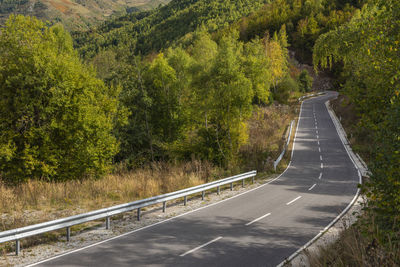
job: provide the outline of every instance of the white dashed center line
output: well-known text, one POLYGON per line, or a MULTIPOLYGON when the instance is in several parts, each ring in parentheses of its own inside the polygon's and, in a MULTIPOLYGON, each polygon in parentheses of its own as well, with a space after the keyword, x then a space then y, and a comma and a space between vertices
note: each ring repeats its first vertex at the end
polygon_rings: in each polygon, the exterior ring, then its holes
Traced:
POLYGON ((301 198, 301 196, 298 196, 298 197, 287 203, 285 204, 288 205, 289 205, 301 198))
POLYGON ((223 237, 220 237, 222 236, 218 237, 202 245, 195 248, 184 253, 179 256, 182 257, 193 252, 206 246, 217 241, 223 237))
POLYGON ((316 185, 317 184, 314 184, 307 190, 311 191, 316 185))
POLYGON ((247 226, 252 224, 272 214, 270 213, 268 213, 264 215, 258 218, 257 218, 250 222, 244 225, 246 225, 247 226))
POLYGON ((321 161, 321 170, 323 167, 323 163, 321 161))
POLYGON ((320 161, 322 161, 322 156, 320 154, 320 161))
POLYGON ((321 179, 322 177, 322 171, 319 175, 319 178, 317 179, 321 179))
POLYGON ((321 154, 321 150, 319 146, 318 149, 321 154))

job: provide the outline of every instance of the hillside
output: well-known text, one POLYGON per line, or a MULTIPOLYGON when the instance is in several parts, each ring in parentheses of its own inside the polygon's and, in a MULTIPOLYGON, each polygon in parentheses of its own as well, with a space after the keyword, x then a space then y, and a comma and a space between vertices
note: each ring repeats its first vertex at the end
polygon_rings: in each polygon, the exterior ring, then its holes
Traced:
POLYGON ((114 15, 121 15, 135 11, 140 11, 152 9, 161 5, 167 4, 170 0, 0 0, 0 23, 2 24, 12 13, 35 16, 41 19, 48 20, 52 22, 61 22, 70 30, 84 30, 91 26, 99 23, 114 15))
POLYGON ((212 33, 222 27, 227 26, 237 20, 259 9, 270 1, 264 0, 245 0, 241 1, 219 0, 172 0, 169 4, 161 8, 146 12, 128 14, 115 19, 109 20, 101 26, 84 33, 79 33, 74 36, 77 47, 83 56, 90 58, 97 54, 100 49, 124 45, 134 47, 135 52, 144 54, 166 48, 180 41, 202 26, 212 33))

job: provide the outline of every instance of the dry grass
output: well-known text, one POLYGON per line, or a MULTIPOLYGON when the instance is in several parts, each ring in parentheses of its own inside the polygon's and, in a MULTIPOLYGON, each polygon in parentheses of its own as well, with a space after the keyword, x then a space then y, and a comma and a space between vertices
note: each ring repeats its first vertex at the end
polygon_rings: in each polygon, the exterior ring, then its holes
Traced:
POLYGON ((379 231, 378 230, 373 218, 369 217, 368 218, 364 217, 361 220, 369 224, 364 224, 363 233, 359 224, 354 225, 342 232, 338 241, 327 247, 322 247, 318 254, 308 254, 307 256, 311 266, 321 267, 324 266, 363 266, 367 267, 388 266, 400 266, 400 250, 399 243, 390 242, 390 237, 386 236, 379 231))
POLYGON ((129 172, 109 175, 99 180, 69 181, 61 183, 55 183, 33 180, 17 186, 11 187, 0 184, 0 211, 2 218, 1 230, 19 227, 30 224, 70 215, 148 197, 204 183, 208 178, 222 175, 221 171, 204 162, 193 161, 184 164, 176 165, 157 163, 145 168, 129 172))
POLYGON ((260 172, 268 171, 272 171, 273 167, 273 161, 279 156, 285 141, 285 132, 290 122, 295 116, 295 112, 294 108, 286 105, 271 105, 273 106, 260 108, 254 112, 249 124, 249 143, 243 146, 240 151, 242 159, 242 164, 248 168, 256 169, 260 172))

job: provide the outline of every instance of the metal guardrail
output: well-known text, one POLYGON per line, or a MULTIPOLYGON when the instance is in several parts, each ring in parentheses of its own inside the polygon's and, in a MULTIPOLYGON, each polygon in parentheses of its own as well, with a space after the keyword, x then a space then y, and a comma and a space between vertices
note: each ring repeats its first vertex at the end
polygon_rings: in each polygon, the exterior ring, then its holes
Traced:
POLYGON ((306 98, 320 95, 325 94, 325 92, 321 92, 314 94, 310 94, 302 96, 303 97, 298 98, 299 103, 300 102, 304 99, 306 98))
POLYGON ((230 189, 233 190, 233 183, 241 180, 244 188, 244 180, 247 178, 252 178, 253 184, 257 171, 248 172, 200 185, 161 195, 114 206, 68 217, 15 229, 6 231, 0 232, 0 243, 15 241, 16 243, 16 255, 19 255, 20 251, 20 239, 60 229, 66 228, 67 241, 70 241, 71 230, 71 226, 91 221, 102 219, 106 219, 106 229, 109 229, 110 225, 110 217, 122 213, 137 209, 137 220, 140 220, 141 212, 141 208, 159 203, 163 203, 163 212, 166 212, 166 205, 167 201, 179 198, 184 197, 184 206, 187 202, 187 196, 197 193, 202 192, 202 198, 204 201, 205 191, 210 189, 217 188, 217 194, 220 194, 220 187, 224 185, 230 184, 230 189))
POLYGON ((289 133, 287 139, 283 148, 283 150, 279 156, 274 162, 274 169, 276 172, 276 168, 278 164, 279 164, 283 157, 287 149, 290 142, 292 131, 295 120, 293 120, 290 125, 289 129, 289 133))

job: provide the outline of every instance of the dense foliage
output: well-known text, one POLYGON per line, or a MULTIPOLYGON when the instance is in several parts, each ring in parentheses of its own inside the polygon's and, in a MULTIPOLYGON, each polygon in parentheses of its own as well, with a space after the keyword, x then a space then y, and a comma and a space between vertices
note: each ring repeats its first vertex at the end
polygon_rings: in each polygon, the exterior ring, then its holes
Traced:
MULTIPOLYGON (((72 48, 68 37, 59 26, 48 28, 30 19, 26 31, 8 23, 4 33, 13 28, 26 39, 38 40, 34 47, 13 45, 30 55, 21 57, 29 63, 17 62, 14 74, 30 73, 9 86, 4 82, 4 103, 13 98, 23 102, 21 114, 14 112, 5 103, 3 112, 15 113, 16 119, 3 122, 2 147, 2 176, 23 180, 29 177, 56 179, 79 178, 84 175, 99 174, 106 170, 111 158, 131 166, 140 166, 151 161, 201 159, 223 166, 234 165, 238 159, 239 149, 248 140, 247 123, 255 105, 267 105, 274 101, 286 103, 291 92, 299 90, 305 92, 311 89, 312 80, 306 71, 296 74, 290 71, 288 49, 299 47, 312 34, 308 49, 320 34, 347 21, 356 9, 339 1, 310 0, 242 1, 212 0, 176 1, 152 11, 138 12, 113 19, 89 31, 74 34, 76 47, 88 64, 96 67, 97 75, 105 84, 94 78, 94 71, 83 67, 72 48), (29 135, 19 129, 21 116, 31 122, 29 135), (35 101, 25 97, 25 91, 10 92, 12 88, 26 88, 35 101), (63 36, 67 50, 58 50, 57 40, 63 36), (127 123, 117 119, 117 108, 128 117, 127 123), (63 33, 50 38, 55 31, 63 33), (60 104, 56 107, 51 106, 56 101, 60 104), (65 62, 62 70, 59 62, 65 62), (314 17, 317 23, 310 23, 314 17), (118 150, 116 143, 122 144, 118 150), (251 13, 247 19, 242 17, 251 13), (12 166, 19 166, 15 171, 12 166)), ((2 33, 4 60, 19 58, 7 52, 12 47, 7 43, 11 36, 2 33)), ((4 80, 13 77, 8 69, 12 66, 7 62, 2 69, 4 80)), ((17 22, 25 20, 12 18, 17 22)))
POLYGON ((34 18, 12 15, 0 33, 0 172, 2 179, 18 183, 29 178, 55 179, 62 180, 104 173, 108 168, 117 150, 117 143, 111 132, 116 118, 118 89, 106 87, 102 81, 96 78, 94 70, 85 68, 74 51, 71 37, 61 26, 47 27, 40 21, 34 18))
POLYGON ((249 16, 242 19, 233 25, 236 29, 240 31, 240 36, 243 41, 250 40, 256 36, 262 36, 267 31, 271 34, 279 29, 285 24, 292 50, 296 52, 296 57, 303 62, 311 63, 313 46, 319 35, 334 29, 351 18, 355 10, 360 7, 363 1, 319 0, 275 0, 267 4, 249 16))
MULTIPOLYGON (((134 57, 131 65, 127 64, 122 67, 113 67, 114 76, 108 78, 111 84, 117 81, 124 81, 121 100, 131 111, 128 124, 117 128, 117 134, 122 142, 121 151, 118 156, 119 160, 128 159, 133 165, 156 159, 185 159, 195 158, 212 161, 217 164, 225 165, 236 157, 240 146, 247 142, 247 120, 251 114, 253 103, 266 104, 270 101, 270 87, 275 80, 277 84, 287 73, 287 57, 277 35, 274 39, 256 39, 246 44, 239 42, 237 31, 224 36, 216 43, 205 30, 197 33, 187 51, 181 48, 169 49, 149 61, 134 57), (272 58, 265 55, 269 54, 277 54, 272 58), (281 62, 275 65, 273 60, 281 62)), ((99 57, 96 57, 97 65, 105 61, 99 57)), ((115 54, 111 54, 111 62, 116 61, 115 54)), ((109 52, 102 54, 109 60, 109 52)))
POLYGON ((328 67, 338 61, 343 63, 343 75, 346 79, 342 89, 351 99, 361 117, 360 128, 365 130, 360 131, 360 138, 365 138, 369 141, 370 147, 371 167, 372 175, 364 188, 368 197, 368 210, 376 214, 379 229, 387 233, 386 237, 393 242, 400 242, 400 192, 400 79, 400 51, 399 47, 400 37, 400 2, 395 0, 371 0, 354 17, 351 21, 335 30, 321 36, 317 41, 314 51, 314 66, 328 67))
POLYGON ((100 51, 105 48, 110 48, 120 46, 126 46, 133 47, 135 53, 146 54, 153 51, 158 52, 160 49, 168 47, 175 43, 187 34, 193 32, 201 26, 205 26, 209 30, 214 31, 221 27, 233 22, 255 10, 259 9, 267 0, 244 0, 240 1, 218 0, 172 0, 169 4, 158 9, 146 12, 134 13, 108 21, 101 26, 88 32, 75 34, 76 45, 83 56, 87 58, 91 58, 100 51))

